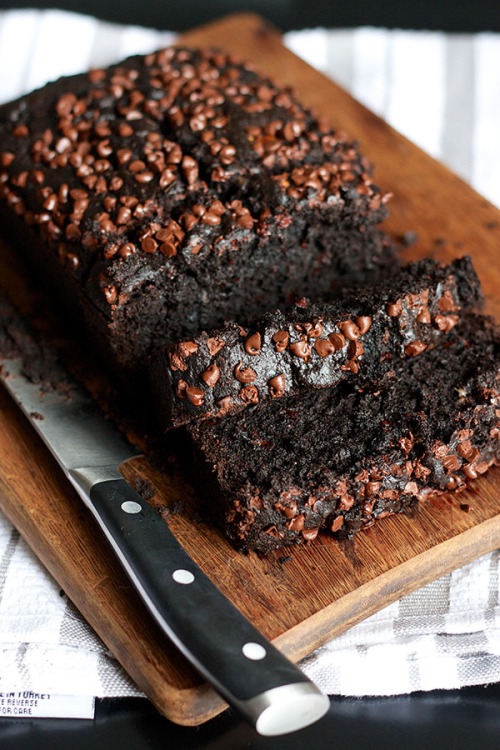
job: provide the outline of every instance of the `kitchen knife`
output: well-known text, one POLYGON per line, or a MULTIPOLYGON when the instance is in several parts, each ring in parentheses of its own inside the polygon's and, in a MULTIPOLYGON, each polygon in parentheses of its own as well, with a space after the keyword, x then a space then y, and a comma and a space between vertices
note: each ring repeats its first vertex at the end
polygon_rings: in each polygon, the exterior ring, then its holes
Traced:
POLYGON ((73 381, 58 362, 51 371, 50 382, 63 384, 54 391, 34 382, 25 376, 21 357, 0 358, 0 379, 52 453, 75 489, 95 518, 136 589, 163 631, 224 699, 234 707, 263 735, 271 736, 289 733, 309 725, 320 719, 328 710, 329 700, 307 677, 269 642, 218 589, 186 553, 162 518, 124 479, 119 470, 120 465, 139 453, 125 443, 117 429, 103 415, 88 393, 73 381))

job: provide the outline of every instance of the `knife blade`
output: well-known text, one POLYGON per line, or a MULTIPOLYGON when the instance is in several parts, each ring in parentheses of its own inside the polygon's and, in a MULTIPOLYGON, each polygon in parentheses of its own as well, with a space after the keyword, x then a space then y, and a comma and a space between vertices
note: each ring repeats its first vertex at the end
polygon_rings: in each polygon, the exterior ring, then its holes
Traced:
POLYGON ((328 712, 329 699, 293 664, 270 643, 210 580, 184 550, 164 520, 124 479, 118 468, 126 461, 140 454, 124 440, 119 431, 102 413, 90 395, 72 379, 56 357, 51 370, 51 382, 65 385, 51 390, 25 376, 22 357, 10 354, 8 358, 0 358, 0 380, 56 459, 64 473, 97 522, 135 588, 164 633, 223 698, 246 718, 261 735, 274 736, 296 731, 317 721, 328 712))

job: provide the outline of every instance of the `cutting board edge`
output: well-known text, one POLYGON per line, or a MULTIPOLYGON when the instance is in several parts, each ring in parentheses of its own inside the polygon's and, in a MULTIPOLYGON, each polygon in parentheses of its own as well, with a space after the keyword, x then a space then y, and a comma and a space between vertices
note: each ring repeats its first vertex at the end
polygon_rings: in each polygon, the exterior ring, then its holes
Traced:
POLYGON ((435 580, 476 560, 500 547, 500 513, 495 516, 434 546, 360 586, 274 639, 273 643, 295 662, 305 658, 328 641, 339 636, 347 630, 390 604, 435 580), (408 578, 408 573, 414 570, 417 565, 420 569, 419 575, 413 579, 408 578), (316 633, 316 637, 311 639, 311 632, 316 633), (384 602, 383 607, 379 606, 382 598, 384 602))
MULTIPOLYGON (((124 669, 164 716, 175 723, 187 726, 196 726, 209 720, 227 708, 227 703, 205 682, 186 687, 175 686, 166 681, 158 680, 158 686, 150 681, 144 680, 141 672, 135 669, 133 661, 128 661, 126 648, 122 653, 108 631, 104 628, 102 622, 96 622, 95 609, 88 605, 80 590, 65 573, 65 568, 61 567, 51 554, 48 547, 40 545, 33 532, 28 528, 21 515, 16 512, 16 494, 9 485, 0 476, 0 509, 9 521, 19 532, 29 547, 112 653, 124 669)), ((68 491, 73 491, 68 482, 68 491)), ((82 502, 77 497, 76 502, 82 502)))

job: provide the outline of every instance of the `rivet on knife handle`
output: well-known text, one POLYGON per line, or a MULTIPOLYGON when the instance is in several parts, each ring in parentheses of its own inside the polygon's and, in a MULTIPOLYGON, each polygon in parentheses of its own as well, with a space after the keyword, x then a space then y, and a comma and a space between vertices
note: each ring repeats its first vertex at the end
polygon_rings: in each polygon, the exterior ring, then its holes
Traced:
POLYGON ((22 410, 34 429, 38 433, 97 520, 130 578, 163 630, 224 698, 245 716, 260 733, 268 735, 284 734, 309 725, 323 716, 329 705, 328 698, 262 636, 207 578, 182 548, 164 521, 124 480, 117 468, 138 453, 125 442, 111 421, 104 418, 91 396, 74 381, 59 363, 53 363, 52 382, 65 384, 59 389, 51 390, 26 378, 21 358, 0 358, 0 380, 22 410))
POLYGON ((265 639, 195 564, 177 541, 160 515, 121 478, 99 479, 110 475, 106 470, 99 472, 95 467, 88 472, 84 469, 70 471, 70 478, 98 521, 130 577, 159 624, 187 658, 227 701, 236 708, 264 735, 285 734, 309 725, 322 717, 328 710, 329 700, 304 674, 265 639))

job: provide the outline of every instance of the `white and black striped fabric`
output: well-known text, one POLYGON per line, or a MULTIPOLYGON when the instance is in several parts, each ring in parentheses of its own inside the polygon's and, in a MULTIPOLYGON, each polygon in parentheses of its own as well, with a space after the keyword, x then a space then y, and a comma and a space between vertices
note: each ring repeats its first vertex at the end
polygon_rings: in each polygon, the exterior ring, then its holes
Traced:
MULTIPOLYGON (((500 34, 455 35, 363 28, 355 30, 308 30, 286 34, 285 42, 296 52, 331 77, 428 152, 441 159, 491 201, 500 205, 500 34)), ((327 693, 349 695, 385 695, 500 681, 500 613, 499 592, 500 552, 495 552, 394 603, 323 647, 303 662, 304 669, 327 693)), ((0 692, 22 691, 103 696, 141 695, 140 693, 4 517, 0 513, 0 692)), ((149 52, 174 40, 174 34, 135 27, 121 27, 61 11, 21 11, 0 12, 0 102, 8 101, 59 76, 107 64, 137 52, 149 52)))

